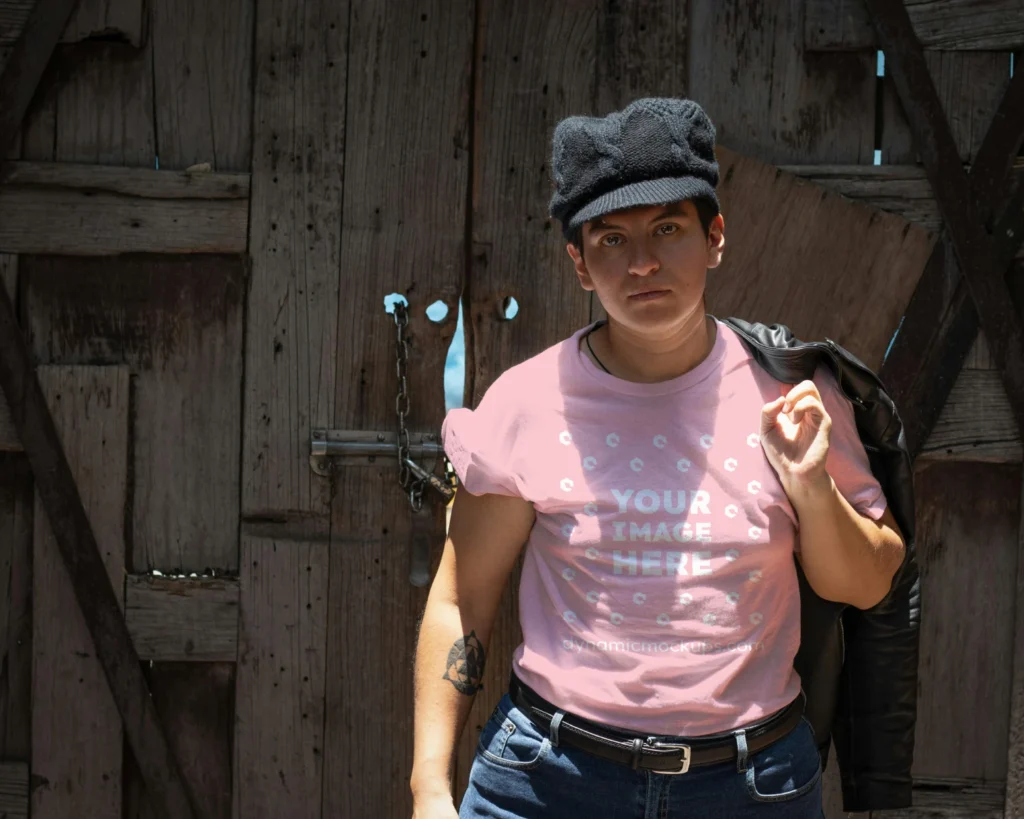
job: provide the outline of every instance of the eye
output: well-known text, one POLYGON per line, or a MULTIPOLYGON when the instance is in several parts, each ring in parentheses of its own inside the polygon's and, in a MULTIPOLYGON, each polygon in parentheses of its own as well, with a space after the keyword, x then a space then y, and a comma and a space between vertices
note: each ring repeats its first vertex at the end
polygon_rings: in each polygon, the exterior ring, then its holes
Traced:
POLYGON ((609 243, 609 240, 621 240, 621 236, 617 234, 609 234, 602 239, 601 243, 609 247, 613 247, 618 245, 618 242, 613 243, 609 243))
POLYGON ((658 228, 659 232, 665 228, 669 228, 669 230, 662 235, 670 235, 675 232, 679 229, 677 225, 670 223, 666 223, 658 228))

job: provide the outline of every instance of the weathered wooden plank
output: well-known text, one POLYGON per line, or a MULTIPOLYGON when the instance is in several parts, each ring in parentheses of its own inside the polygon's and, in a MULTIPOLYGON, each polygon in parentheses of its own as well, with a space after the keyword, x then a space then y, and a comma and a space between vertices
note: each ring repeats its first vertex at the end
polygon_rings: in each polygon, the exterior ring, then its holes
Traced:
POLYGON ((133 474, 132 571, 154 570, 181 572, 237 571, 239 464, 243 336, 244 260, 234 256, 200 255, 174 258, 160 256, 78 259, 54 257, 22 257, 24 323, 37 361, 65 363, 127 363, 133 371, 133 474))
POLYGON ((27 461, 22 456, 3 454, 0 458, 0 669, 4 669, 0 676, 0 759, 29 759, 31 746, 31 724, 30 720, 32 623, 31 600, 32 577, 31 570, 33 516, 33 487, 27 461))
POLYGON ((247 245, 249 174, 170 171, 47 162, 12 162, 5 166, 5 185, 0 188, 0 248, 12 252, 99 255, 133 252, 212 252, 243 253, 247 245))
MULTIPOLYGON (((1015 615, 1013 629, 1010 704, 1008 739, 1005 806, 1002 816, 1006 819, 1012 819, 1024 815, 1024 517, 1018 527, 1017 561, 1015 583, 1015 615)), ((1024 511, 1024 481, 1022 481, 1020 509, 1024 511)))
POLYGON ((1017 550, 1020 515, 1021 464, 936 463, 922 461, 914 473, 918 506, 918 559, 921 566, 921 597, 928 602, 929 614, 922 619, 919 690, 914 777, 951 777, 999 782, 1007 772, 1007 731, 998 729, 1009 719, 1013 653, 1017 550), (964 601, 970 601, 969 615, 964 611, 964 601))
POLYGON ((718 141, 733 149, 771 163, 820 162, 872 163, 874 149, 875 55, 867 53, 806 54, 803 49, 803 0, 781 0, 771 3, 725 3, 703 0, 691 4, 688 95, 702 103, 716 126, 718 141))
MULTIPOLYGON (((780 169, 831 189, 840 194, 868 206, 896 214, 928 231, 937 233, 941 229, 942 221, 934 195, 922 166, 906 165, 851 166, 847 165, 780 165, 780 169)), ((1024 175, 1024 159, 1019 159, 1010 171, 1019 181, 1024 175)), ((1024 255, 1023 248, 1018 251, 1018 256, 1024 255)))
POLYGON ((29 812, 29 766, 27 762, 13 761, 0 761, 0 817, 7 819, 27 819, 29 812))
MULTIPOLYGON (((1024 47, 1024 12, 1018 0, 904 0, 917 37, 926 48, 952 51, 965 50, 997 51, 1024 47)), ((872 26, 863 0, 805 0, 804 43, 807 50, 861 50, 878 48, 878 39, 872 26)))
MULTIPOLYGON (((72 15, 60 37, 60 43, 73 43, 92 37, 114 38, 136 46, 141 45, 143 33, 143 4, 141 0, 80 0, 78 7, 72 15)), ((0 45, 11 45, 22 32, 34 4, 33 0, 0 0, 0 45)))
POLYGON ((727 249, 721 265, 709 274, 706 288, 708 311, 717 315, 755 316, 764 323, 779 321, 791 327, 798 337, 811 339, 829 337, 855 352, 869 367, 879 368, 903 309, 912 294, 934 242, 934 236, 893 215, 864 208, 769 165, 719 146, 718 155, 723 180, 718 192, 726 218, 727 249), (842 304, 842 311, 821 311, 821 304, 842 304), (795 223, 804 226, 799 232, 788 227, 795 223))
POLYGON ((6 58, 0 80, 0 156, 6 156, 20 130, 27 110, 63 29, 77 4, 77 0, 40 0, 33 5, 19 37, 6 58))
POLYGON ((70 162, 49 162, 15 161, 5 164, 5 184, 11 187, 30 187, 75 190, 90 194, 107 193, 142 199, 233 200, 247 200, 249 195, 249 174, 244 172, 213 172, 205 170, 163 170, 93 165, 70 162))
MULTIPOLYGON (((280 519, 293 537, 295 528, 329 530, 330 482, 312 474, 308 460, 311 429, 334 427, 339 336, 338 329, 342 178, 345 165, 349 3, 272 0, 258 7, 253 50, 254 85, 251 235, 252 281, 248 292, 241 498, 243 522, 270 528, 280 519)), ((320 819, 323 791, 324 719, 328 543, 252 537, 243 533, 240 562, 240 626, 236 694, 234 817, 320 819)))
POLYGON ((239 645, 235 707, 235 767, 233 809, 236 818, 289 816, 298 819, 320 819, 324 737, 325 658, 327 646, 327 585, 329 557, 327 544, 308 545, 243 537, 240 573, 240 602, 239 645))
POLYGON ((150 168, 156 167, 153 109, 152 37, 147 37, 139 49, 113 42, 89 41, 60 49, 46 75, 49 80, 34 100, 32 114, 27 120, 23 138, 22 159, 150 168))
POLYGON ((596 16, 597 27, 595 68, 597 73, 595 111, 599 115, 621 109, 639 96, 679 96, 687 86, 689 16, 687 6, 672 0, 645 0, 641 2, 621 3, 615 2, 599 4, 596 16))
MULTIPOLYGON (((393 291, 405 295, 409 303, 408 427, 412 431, 439 431, 444 411, 443 383, 446 354, 456 326, 466 258, 466 218, 470 160, 474 6, 472 0, 353 4, 348 64, 361 67, 349 75, 341 255, 340 351, 335 399, 337 427, 346 429, 395 430, 396 332, 394 318, 384 313, 384 297, 393 291), (444 324, 435 324, 426 317, 426 307, 440 299, 450 308, 444 324), (410 197, 408 192, 430 190, 430 197, 410 197), (402 158, 394 163, 378 161, 382 155, 402 158)), ((443 508, 428 497, 426 510, 414 518, 392 457, 373 467, 343 468, 332 503, 331 559, 323 813, 332 816, 409 816, 412 812, 410 789, 394 784, 408 781, 413 739, 413 657, 416 621, 429 591, 409 584, 410 554, 416 543, 428 550, 430 567, 436 566, 443 540, 443 508), (391 742, 379 743, 382 722, 391 742), (371 662, 358 661, 364 650, 371 662)), ((542 179, 543 156, 525 173, 542 179)))
POLYGON ((146 575, 128 575, 126 579, 125 602, 125 618, 140 660, 161 662, 172 661, 234 662, 237 655, 239 589, 237 580, 214 577, 189 578, 146 575))
MULTIPOLYGON (((32 772, 40 784, 32 792, 33 817, 115 816, 120 813, 123 738, 121 721, 68 574, 40 498, 36 498, 33 574, 32 772)), ((90 521, 119 604, 123 604, 123 576, 125 564, 125 504, 127 499, 129 375, 127 367, 42 367, 37 373, 90 521)))
MULTIPOLYGON (((9 409, 3 396, 0 393, 0 452, 7 451, 20 451, 21 445, 14 428, 9 409)), ((13 255, 0 253, 0 286, 4 287, 12 303, 16 303, 17 279, 17 256, 13 255)))
POLYGON ((1011 408, 998 372, 993 369, 981 370, 964 367, 961 371, 931 432, 918 457, 999 462, 1020 462, 1024 453, 1011 408))
MULTIPOLYGON (((232 819, 232 741, 234 726, 235 668, 233 662, 201 663, 158 662, 146 671, 156 706, 166 727, 170 746, 181 761, 184 775, 205 819, 232 819)), ((134 765, 125 764, 125 819, 154 819, 157 815, 134 765)))
POLYGON ((245 412, 243 439, 242 500, 243 515, 272 510, 328 511, 330 487, 308 469, 310 428, 331 428, 334 419, 335 379, 338 346, 339 242, 346 113, 347 2, 307 6, 303 0, 276 0, 257 14, 254 59, 256 65, 250 239, 252 276, 247 313, 245 412))
MULTIPOLYGON (((501 372, 562 339, 591 319, 590 298, 575 279, 558 222, 547 215, 551 191, 551 131, 564 116, 596 112, 593 72, 579 67, 596 65, 598 49, 597 19, 605 5, 596 2, 548 5, 487 0, 481 4, 475 76, 476 91, 473 198, 469 298, 465 316, 467 384, 465 404, 474 407, 501 372), (520 310, 513 320, 505 320, 502 307, 507 296, 516 298, 520 310)), ((482 692, 477 695, 458 746, 453 781, 457 805, 464 792, 479 733, 507 685, 513 652, 522 639, 518 615, 518 592, 522 561, 520 556, 499 604, 489 644, 482 692)), ((609 91, 606 104, 623 99, 609 91)), ((445 658, 437 658, 442 671, 445 658)))
POLYGON ((0 250, 12 253, 39 253, 84 256, 106 256, 127 253, 244 253, 246 246, 247 204, 245 200, 142 199, 69 190, 45 190, 2 186, 0 190, 0 250))
POLYGON ((183 168, 198 162, 209 162, 215 170, 248 170, 250 166, 252 111, 252 35, 255 17, 255 0, 222 0, 212 3, 201 0, 154 0, 149 2, 152 30, 160 33, 154 40, 155 123, 161 168, 183 168))
MULTIPOLYGON (((926 53, 925 57, 961 159, 966 163, 974 159, 1010 80, 1010 55, 1006 52, 991 52, 973 53, 938 51, 926 53)), ((882 164, 912 164, 919 161, 911 130, 891 77, 887 74, 883 80, 880 145, 882 164)))

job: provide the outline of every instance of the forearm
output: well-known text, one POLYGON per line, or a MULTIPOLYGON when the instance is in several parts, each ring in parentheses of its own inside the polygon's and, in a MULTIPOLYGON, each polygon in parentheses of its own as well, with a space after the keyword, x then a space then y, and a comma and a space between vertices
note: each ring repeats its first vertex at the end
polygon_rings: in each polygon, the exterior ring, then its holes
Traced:
POLYGON ((902 559, 903 544, 899 534, 885 524, 859 513, 839 492, 830 476, 826 473, 822 480, 812 485, 787 489, 800 521, 800 562, 808 581, 817 594, 826 599, 849 603, 863 609, 870 608, 885 596, 902 559))
POLYGON ((466 723, 476 692, 482 681, 485 662, 484 648, 492 624, 460 607, 434 587, 425 609, 417 646, 414 676, 414 755, 410 786, 414 794, 451 788, 451 765, 456 745, 466 723))

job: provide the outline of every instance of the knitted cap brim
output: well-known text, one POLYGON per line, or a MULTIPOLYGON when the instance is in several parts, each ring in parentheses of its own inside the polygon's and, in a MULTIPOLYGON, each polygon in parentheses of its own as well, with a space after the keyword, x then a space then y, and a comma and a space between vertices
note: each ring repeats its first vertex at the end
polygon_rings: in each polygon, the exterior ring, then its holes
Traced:
POLYGON ((710 198, 719 207, 717 195, 714 187, 704 179, 693 177, 668 177, 635 182, 604 194, 586 204, 563 225, 563 234, 569 239, 578 228, 586 222, 612 212, 634 207, 660 205, 700 197, 710 198))

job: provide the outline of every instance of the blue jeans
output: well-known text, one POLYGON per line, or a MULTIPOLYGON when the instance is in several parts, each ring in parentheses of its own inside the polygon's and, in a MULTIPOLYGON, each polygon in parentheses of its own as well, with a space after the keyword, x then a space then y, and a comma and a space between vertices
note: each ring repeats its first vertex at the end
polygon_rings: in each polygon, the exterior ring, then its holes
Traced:
POLYGON ((569 816, 584 819, 762 819, 823 819, 821 761, 810 724, 805 718, 786 735, 756 753, 746 753, 746 735, 739 729, 734 733, 739 754, 733 761, 691 768, 686 774, 674 775, 648 771, 598 757, 562 742, 556 747, 513 702, 506 691, 480 735, 466 790, 459 809, 459 817, 494 817, 502 819, 561 819, 569 816))

